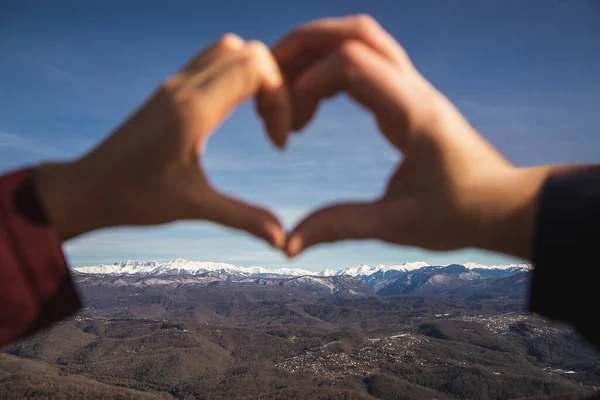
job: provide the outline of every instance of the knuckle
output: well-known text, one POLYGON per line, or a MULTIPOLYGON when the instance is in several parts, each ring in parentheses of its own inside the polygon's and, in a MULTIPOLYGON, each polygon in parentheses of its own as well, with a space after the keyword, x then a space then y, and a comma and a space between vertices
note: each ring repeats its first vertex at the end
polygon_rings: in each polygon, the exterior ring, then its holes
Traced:
POLYGON ((280 87, 282 84, 282 78, 275 60, 268 46, 262 42, 258 41, 249 41, 246 47, 247 48, 245 61, 249 64, 249 66, 263 82, 269 90, 280 87))
POLYGON ((343 59, 347 63, 356 64, 360 61, 360 57, 363 49, 363 45, 357 41, 346 41, 339 47, 339 52, 343 59))
POLYGON ((361 66, 363 59, 363 45, 355 41, 348 41, 340 46, 339 53, 342 61, 340 68, 341 75, 347 84, 352 84, 361 78, 361 66))
POLYGON ((355 28, 359 36, 363 37, 372 35, 380 29, 379 23, 371 16, 367 14, 359 14, 354 17, 355 28))
POLYGON ((181 77, 177 74, 170 76, 163 80, 160 85, 159 88, 160 91, 166 94, 172 94, 174 93, 181 82, 181 77))
POLYGON ((246 61, 251 64, 259 68, 263 68, 268 62, 270 57, 270 51, 268 47, 262 42, 258 41, 250 41, 246 46, 246 52, 247 56, 246 61))
POLYGON ((242 47, 244 42, 239 36, 233 33, 226 33, 219 38, 217 42, 218 47, 222 48, 226 50, 236 50, 242 47))

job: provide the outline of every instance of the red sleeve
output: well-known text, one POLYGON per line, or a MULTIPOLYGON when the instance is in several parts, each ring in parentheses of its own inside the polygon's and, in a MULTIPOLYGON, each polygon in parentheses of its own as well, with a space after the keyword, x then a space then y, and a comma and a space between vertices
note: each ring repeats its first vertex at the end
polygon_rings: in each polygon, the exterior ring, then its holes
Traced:
POLYGON ((72 283, 69 272, 61 247, 61 242, 55 230, 49 225, 38 198, 30 171, 19 171, 0 177, 0 347, 17 338, 27 335, 47 326, 51 323, 75 312, 80 306, 80 301, 72 283))

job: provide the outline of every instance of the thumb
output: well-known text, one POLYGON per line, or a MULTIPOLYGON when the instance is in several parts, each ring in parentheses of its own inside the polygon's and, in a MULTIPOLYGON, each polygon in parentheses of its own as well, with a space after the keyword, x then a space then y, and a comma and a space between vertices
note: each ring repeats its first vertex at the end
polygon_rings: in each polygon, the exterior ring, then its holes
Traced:
POLYGON ((193 207, 196 211, 192 217, 209 221, 235 229, 247 232, 265 241, 277 249, 283 249, 285 242, 285 232, 280 222, 272 213, 265 209, 236 199, 212 189, 201 197, 193 207))
POLYGON ((285 249, 288 256, 293 257, 310 247, 322 243, 329 243, 346 240, 357 239, 383 239, 385 235, 385 219, 386 207, 384 203, 378 202, 361 202, 337 204, 320 209, 312 213, 296 226, 288 238, 285 249))

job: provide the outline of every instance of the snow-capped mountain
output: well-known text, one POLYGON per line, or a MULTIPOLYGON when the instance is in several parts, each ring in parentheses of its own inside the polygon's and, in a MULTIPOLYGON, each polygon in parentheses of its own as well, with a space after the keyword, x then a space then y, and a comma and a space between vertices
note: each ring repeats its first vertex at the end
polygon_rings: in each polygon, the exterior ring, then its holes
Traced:
POLYGON ((529 264, 523 264, 525 263, 517 264, 491 265, 480 264, 476 263, 468 262, 463 265, 468 269, 473 270, 473 269, 502 270, 518 269, 529 270, 533 267, 529 264))
POLYGON ((319 273, 297 268, 286 268, 242 267, 220 262, 202 262, 177 259, 172 261, 162 263, 155 261, 123 261, 110 265, 101 264, 97 266, 79 267, 73 269, 79 273, 94 274, 158 276, 163 275, 188 275, 197 276, 209 274, 222 280, 233 280, 238 281, 242 278, 277 278, 309 276, 327 277, 346 276, 355 278, 377 291, 397 280, 415 272, 421 272, 429 274, 437 272, 452 273, 460 280, 474 280, 490 278, 500 278, 531 270, 531 266, 527 264, 485 265, 473 263, 442 265, 433 265, 423 262, 413 262, 390 266, 380 265, 373 267, 362 265, 339 270, 327 269, 319 273))
POLYGON ((325 277, 332 276, 336 275, 338 271, 331 269, 325 269, 317 274, 317 276, 323 276, 325 277))
POLYGON ((178 259, 172 261, 161 263, 154 261, 130 261, 128 260, 109 265, 101 264, 97 266, 76 267, 74 270, 81 273, 98 274, 111 274, 115 275, 128 274, 151 275, 200 275, 209 272, 215 272, 221 274, 239 276, 285 275, 286 276, 293 276, 314 275, 314 272, 296 268, 282 268, 276 269, 260 267, 241 267, 230 264, 218 262, 203 262, 178 259))
MULTIPOLYGON (((335 272, 335 275, 365 276, 369 276, 378 273, 384 273, 392 271, 398 271, 405 272, 417 270, 427 267, 437 268, 440 267, 445 267, 454 264, 438 265, 431 265, 425 262, 411 262, 392 266, 378 265, 374 267, 370 267, 366 265, 362 265, 357 267, 351 267, 344 269, 335 272)), ((525 271, 531 269, 530 264, 516 264, 494 265, 477 264, 477 263, 468 262, 462 265, 467 269, 472 270, 517 270, 525 271)), ((326 270, 322 273, 329 272, 334 270, 326 270)))
POLYGON ((88 290, 95 287, 122 287, 133 290, 151 288, 159 288, 169 291, 183 288, 216 287, 220 285, 227 288, 237 284, 242 290, 250 285, 295 288, 307 292, 323 296, 336 294, 340 295, 365 296, 374 295, 374 291, 366 284, 350 276, 334 276, 322 277, 311 275, 293 276, 257 277, 253 278, 240 276, 220 275, 215 272, 208 272, 199 275, 169 274, 154 275, 132 274, 95 274, 74 272, 74 279, 77 284, 85 286, 88 290))
POLYGON ((379 295, 390 295, 415 293, 428 294, 434 294, 451 293, 459 288, 470 286, 476 287, 485 286, 487 282, 503 279, 517 275, 528 276, 529 266, 525 265, 509 266, 484 266, 477 264, 470 264, 470 269, 465 265, 451 264, 446 266, 427 266, 411 271, 401 272, 388 279, 373 280, 369 277, 361 280, 375 289, 379 295))
POLYGON ((529 271, 532 266, 525 264, 493 265, 485 265, 473 263, 467 263, 464 265, 453 264, 445 265, 433 265, 423 262, 414 262, 391 266, 379 265, 375 267, 370 267, 365 265, 357 267, 352 267, 338 271, 335 275, 347 275, 352 276, 370 286, 376 291, 381 289, 393 282, 401 278, 414 272, 421 272, 429 274, 436 272, 445 272, 456 273, 457 277, 462 280, 469 280, 504 277, 523 272, 529 271))
POLYGON ((464 287, 477 287, 488 288, 488 281, 507 278, 520 274, 525 275, 531 268, 529 264, 485 265, 473 263, 441 265, 433 265, 423 262, 414 262, 390 266, 380 265, 373 267, 362 265, 339 270, 327 269, 319 273, 297 268, 286 268, 242 267, 220 262, 202 262, 177 259, 169 262, 145 261, 123 261, 113 264, 74 268, 77 280, 83 283, 104 285, 109 278, 111 285, 144 287, 151 286, 179 287, 183 285, 202 286, 216 283, 271 285, 295 287, 322 295, 340 293, 355 295, 365 295, 376 293, 380 295, 413 294, 447 294, 464 287))
MULTIPOLYGON (((427 263, 423 262, 414 262, 410 263, 406 263, 399 265, 392 266, 378 265, 374 267, 371 267, 367 265, 361 265, 357 267, 351 267, 337 271, 336 270, 335 275, 349 275, 354 277, 359 276, 369 276, 379 272, 385 273, 391 271, 401 271, 403 272, 415 270, 424 267, 431 266, 427 263)), ((331 271, 330 269, 325 271, 331 271)))

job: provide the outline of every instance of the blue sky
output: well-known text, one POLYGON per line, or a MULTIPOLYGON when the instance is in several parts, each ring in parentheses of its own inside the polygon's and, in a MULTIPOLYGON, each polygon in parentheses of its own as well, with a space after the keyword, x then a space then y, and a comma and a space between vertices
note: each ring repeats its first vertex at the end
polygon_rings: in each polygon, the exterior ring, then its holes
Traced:
MULTIPOLYGON (((271 44, 295 25, 319 17, 369 12, 404 45, 417 67, 465 113, 475 126, 512 161, 519 165, 567 162, 600 162, 600 2, 588 1, 370 1, 205 1, 31 1, 1 0, 0 11, 0 172, 48 159, 67 159, 87 150, 108 133, 140 103, 164 77, 177 70, 189 57, 227 31, 271 44)), ((206 156, 206 167, 216 186, 228 192, 273 208, 289 228, 313 206, 341 199, 369 199, 379 194, 398 158, 376 131, 370 116, 343 97, 325 104, 317 120, 281 154, 268 145, 249 103, 241 107, 210 141, 206 156)), ((66 252, 73 266, 110 263, 123 259, 166 260, 176 258, 230 262, 239 265, 291 266, 317 270, 363 264, 392 264, 420 260, 435 263, 466 262, 498 263, 515 261, 503 256, 471 250, 448 253, 435 253, 372 242, 352 242, 317 248, 291 262, 248 236, 204 223, 180 223, 153 229, 116 229, 91 234, 66 244, 66 252)))

